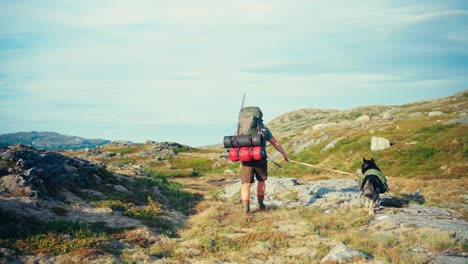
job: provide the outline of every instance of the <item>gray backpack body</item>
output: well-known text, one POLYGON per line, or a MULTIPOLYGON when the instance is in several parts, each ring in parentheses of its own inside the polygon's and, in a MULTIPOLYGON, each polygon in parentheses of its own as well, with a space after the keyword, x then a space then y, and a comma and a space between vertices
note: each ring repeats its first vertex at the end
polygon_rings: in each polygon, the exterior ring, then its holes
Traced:
POLYGON ((262 134, 263 120, 262 121, 263 114, 260 108, 256 106, 252 106, 250 107, 246 107, 242 108, 239 114, 239 123, 238 128, 237 135, 251 135, 262 134))

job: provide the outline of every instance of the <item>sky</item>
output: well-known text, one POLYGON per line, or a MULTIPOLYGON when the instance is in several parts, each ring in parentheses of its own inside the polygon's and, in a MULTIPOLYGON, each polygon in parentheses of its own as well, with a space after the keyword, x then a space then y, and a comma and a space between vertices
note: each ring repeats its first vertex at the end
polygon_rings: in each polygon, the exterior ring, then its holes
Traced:
POLYGON ((285 113, 303 108, 347 109, 367 105, 399 105, 420 100, 448 96, 468 88, 468 1, 411 1, 283 0, 236 1, 228 0, 167 1, 71 0, 1 0, 0 5, 0 134, 24 131, 51 131, 74 136, 138 142, 152 141, 172 141, 193 146, 200 146, 221 143, 223 136, 232 134, 235 130, 243 96, 246 92, 245 106, 257 105, 263 109, 265 123, 285 113))

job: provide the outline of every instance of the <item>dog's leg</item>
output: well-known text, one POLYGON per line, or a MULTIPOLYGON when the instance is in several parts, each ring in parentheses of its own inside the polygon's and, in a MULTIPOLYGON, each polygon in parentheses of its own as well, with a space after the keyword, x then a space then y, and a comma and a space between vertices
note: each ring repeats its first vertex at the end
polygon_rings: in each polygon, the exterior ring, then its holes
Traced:
POLYGON ((373 215, 375 214, 374 209, 374 205, 375 207, 374 201, 370 201, 369 204, 369 215, 373 215))

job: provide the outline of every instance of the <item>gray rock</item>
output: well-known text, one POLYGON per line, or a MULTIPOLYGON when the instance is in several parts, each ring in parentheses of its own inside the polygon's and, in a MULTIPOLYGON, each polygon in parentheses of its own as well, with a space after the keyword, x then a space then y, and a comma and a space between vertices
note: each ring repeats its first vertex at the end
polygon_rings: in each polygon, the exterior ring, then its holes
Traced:
POLYGON ((22 177, 16 174, 12 174, 14 175, 7 175, 0 178, 0 194, 6 194, 14 196, 30 196, 32 193, 32 189, 27 184, 26 180, 22 177))
POLYGON ((312 127, 312 130, 317 130, 321 128, 332 126, 334 126, 338 124, 334 122, 330 123, 317 124, 312 127))
MULTIPOLYGON (((298 153, 307 148, 312 146, 316 146, 329 139, 331 135, 324 133, 319 137, 317 138, 313 138, 307 137, 297 141, 293 142, 292 145, 291 150, 292 148, 292 153, 298 153)), ((280 152, 275 152, 269 157, 274 160, 282 156, 280 152)))
POLYGON ((367 115, 363 115, 359 117, 354 120, 358 122, 363 122, 370 121, 370 117, 367 115))
POLYGON ((118 191, 121 192, 128 192, 128 189, 125 187, 121 185, 114 185, 113 188, 118 191))
POLYGON ((466 117, 463 117, 455 119, 450 120, 444 123, 444 125, 461 124, 468 124, 468 116, 464 116, 466 117))
POLYGON ((444 264, 448 263, 455 264, 464 264, 468 263, 468 257, 458 256, 439 255, 435 257, 434 264, 444 264))
POLYGON ((381 137, 372 137, 371 140, 371 151, 375 151, 382 150, 386 149, 390 147, 390 142, 388 139, 381 137))
POLYGON ((322 152, 327 150, 331 148, 334 148, 338 142, 344 139, 346 139, 346 137, 339 137, 335 139, 328 144, 321 150, 322 152))
POLYGON ((410 113, 408 116, 411 118, 419 117, 423 116, 423 113, 419 112, 412 112, 414 113, 410 113))
MULTIPOLYGON (((422 205, 410 203, 407 207, 402 208, 396 213, 392 211, 390 212, 384 212, 380 214, 380 218, 376 219, 375 223, 381 222, 383 220, 390 219, 400 225, 407 225, 425 228, 429 227, 454 232, 457 239, 468 240, 468 222, 465 221, 462 216, 443 208, 427 207, 422 205)), ((424 197, 418 196, 422 199, 424 197)))
POLYGON ((443 115, 443 112, 439 111, 432 111, 428 113, 428 116, 438 116, 443 115))
POLYGON ((391 113, 387 112, 383 114, 382 117, 383 120, 393 120, 395 116, 391 113))
POLYGON ((350 259, 356 258, 357 257, 361 257, 368 260, 369 256, 368 255, 362 252, 346 246, 343 244, 339 244, 333 248, 321 261, 321 263, 328 262, 337 262, 341 263, 345 262, 350 259))
POLYGON ((6 160, 12 160, 14 158, 13 154, 9 151, 6 152, 1 155, 1 159, 6 160))
MULTIPOLYGON (((307 206, 317 206, 334 209, 338 206, 358 205, 361 201, 360 196, 360 192, 358 188, 358 181, 353 179, 342 179, 315 181, 300 181, 295 178, 285 178, 269 177, 267 181, 267 193, 264 200, 267 205, 276 206, 294 207, 307 206)), ((237 198, 234 196, 239 195, 239 191, 241 186, 240 179, 235 183, 225 187, 223 197, 228 198, 237 198)), ((251 187, 251 194, 250 199, 256 202, 256 188, 254 183, 251 187)))
POLYGON ((75 158, 44 150, 39 150, 23 145, 15 145, 5 149, 0 149, 0 156, 4 156, 6 152, 15 164, 12 169, 11 166, 0 165, 0 171, 6 170, 16 172, 15 177, 5 178, 0 184, 0 189, 13 195, 21 195, 30 196, 34 194, 41 196, 49 196, 48 190, 55 189, 54 186, 58 186, 66 188, 71 187, 84 187, 98 183, 97 176, 104 176, 109 174, 104 167, 91 162, 75 158))
POLYGON ((224 174, 233 175, 236 173, 234 171, 230 169, 226 169, 224 172, 224 174))

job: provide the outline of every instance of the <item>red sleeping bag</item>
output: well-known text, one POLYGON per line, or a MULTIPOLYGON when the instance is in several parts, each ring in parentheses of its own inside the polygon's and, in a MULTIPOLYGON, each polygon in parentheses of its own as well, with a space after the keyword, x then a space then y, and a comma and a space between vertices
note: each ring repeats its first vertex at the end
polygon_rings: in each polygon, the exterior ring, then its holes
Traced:
POLYGON ((258 146, 254 146, 256 147, 249 147, 231 148, 229 152, 228 158, 232 161, 239 161, 246 162, 256 160, 260 160, 266 158, 266 152, 264 147, 258 146))

